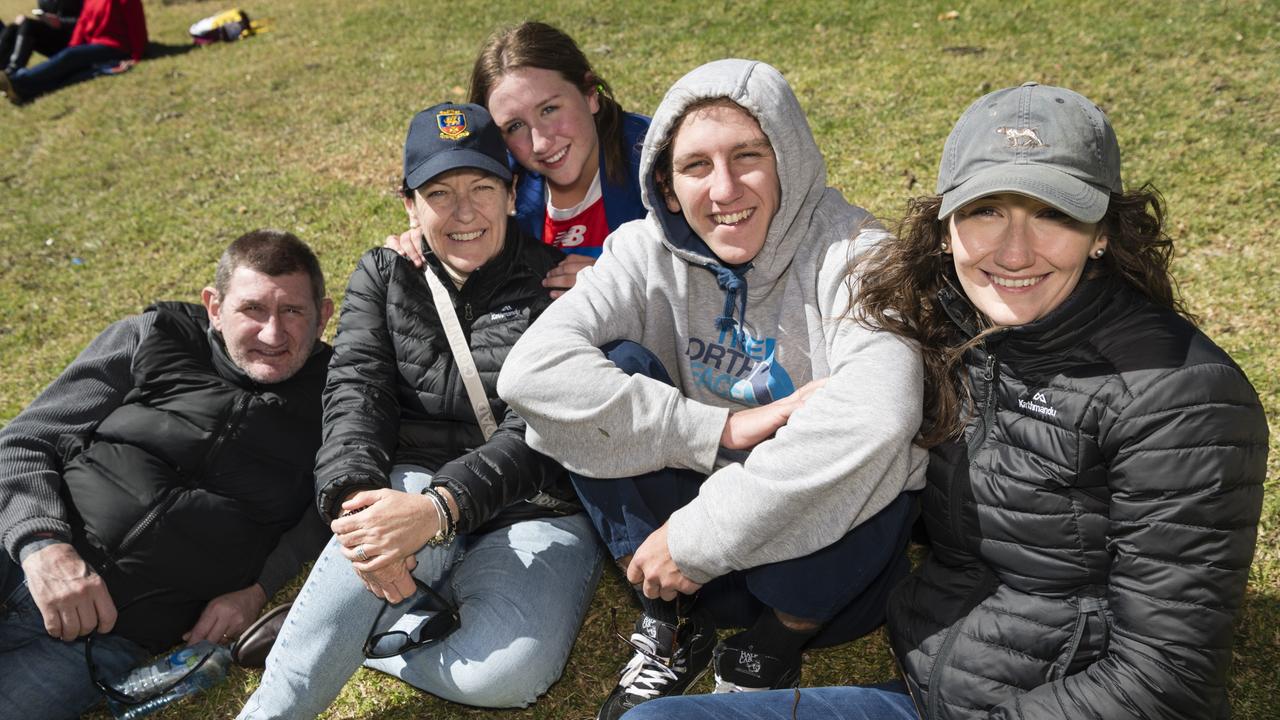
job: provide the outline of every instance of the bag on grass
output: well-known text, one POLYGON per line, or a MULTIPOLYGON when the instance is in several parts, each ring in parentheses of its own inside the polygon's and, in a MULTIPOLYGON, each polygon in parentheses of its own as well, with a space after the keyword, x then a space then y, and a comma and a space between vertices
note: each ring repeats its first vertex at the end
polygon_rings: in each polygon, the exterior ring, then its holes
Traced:
POLYGON ((268 30, 267 21, 251 21, 247 13, 237 7, 197 21, 188 30, 196 44, 203 45, 218 42, 229 42, 254 35, 268 30))

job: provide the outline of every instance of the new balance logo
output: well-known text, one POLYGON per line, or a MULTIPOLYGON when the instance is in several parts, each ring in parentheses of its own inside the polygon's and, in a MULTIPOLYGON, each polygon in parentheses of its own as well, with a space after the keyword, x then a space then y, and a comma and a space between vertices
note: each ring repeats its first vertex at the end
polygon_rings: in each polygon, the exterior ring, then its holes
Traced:
POLYGON ((556 247, 576 247, 581 245, 585 242, 585 238, 587 227, 584 225, 575 225, 565 230, 557 233, 553 241, 552 245, 556 247))
POLYGON ((1026 410, 1048 417, 1056 417, 1058 413, 1057 409, 1049 405, 1049 400, 1043 391, 1035 393, 1030 403, 1022 398, 1017 401, 1020 408, 1026 410))

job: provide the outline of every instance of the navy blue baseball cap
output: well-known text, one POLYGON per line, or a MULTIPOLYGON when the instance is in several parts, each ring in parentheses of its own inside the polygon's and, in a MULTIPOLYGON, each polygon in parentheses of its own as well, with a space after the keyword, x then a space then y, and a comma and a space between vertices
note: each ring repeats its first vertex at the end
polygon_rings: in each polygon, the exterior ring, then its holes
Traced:
POLYGON ((411 121, 404 146, 404 178, 408 189, 415 189, 442 173, 459 168, 475 168, 492 174, 508 182, 513 178, 507 163, 507 150, 499 132, 490 115, 483 107, 472 104, 441 103, 417 113, 411 121))

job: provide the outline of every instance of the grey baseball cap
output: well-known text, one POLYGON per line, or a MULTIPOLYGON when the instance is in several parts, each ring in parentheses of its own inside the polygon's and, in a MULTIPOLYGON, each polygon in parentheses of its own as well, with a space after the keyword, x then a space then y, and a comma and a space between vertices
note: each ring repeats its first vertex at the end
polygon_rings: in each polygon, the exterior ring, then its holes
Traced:
POLYGON ((1020 86, 995 91, 975 101, 959 119, 945 143, 936 192, 943 198, 938 217, 944 219, 963 206, 986 195, 1010 191, 1035 198, 1082 222, 1097 222, 1105 215, 1111 192, 1121 192, 1120 152, 1115 133, 1104 113, 1090 100, 1071 90, 1029 82, 1020 86))

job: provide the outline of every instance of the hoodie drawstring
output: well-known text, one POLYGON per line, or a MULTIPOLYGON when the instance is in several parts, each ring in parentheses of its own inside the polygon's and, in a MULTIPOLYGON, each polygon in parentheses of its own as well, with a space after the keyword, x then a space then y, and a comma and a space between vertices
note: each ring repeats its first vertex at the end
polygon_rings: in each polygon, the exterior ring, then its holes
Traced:
POLYGON ((722 332, 732 331, 731 347, 740 349, 745 346, 744 331, 747 296, 746 280, 743 276, 751 267, 750 262, 733 269, 714 262, 710 262, 705 267, 715 274, 720 288, 726 292, 725 304, 722 315, 716 318, 716 328, 722 332), (734 320, 734 299, 738 300, 738 321, 734 320))

